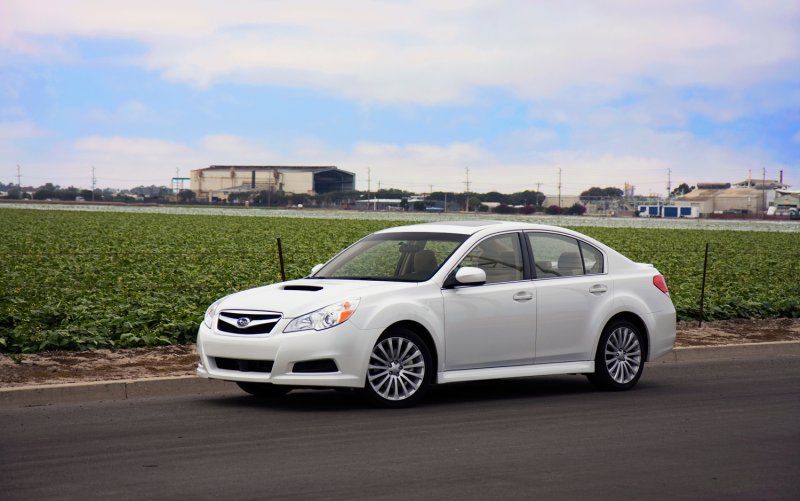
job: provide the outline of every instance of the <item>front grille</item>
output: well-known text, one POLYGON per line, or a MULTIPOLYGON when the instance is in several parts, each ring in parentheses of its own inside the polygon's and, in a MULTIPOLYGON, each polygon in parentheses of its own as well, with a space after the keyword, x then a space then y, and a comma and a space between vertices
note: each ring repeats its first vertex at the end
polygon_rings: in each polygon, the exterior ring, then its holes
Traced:
POLYGON ((238 310, 223 310, 219 316, 217 324, 217 329, 223 332, 235 334, 269 334, 277 323, 283 316, 279 313, 258 311, 238 310))
POLYGON ((271 373, 273 367, 274 361, 270 360, 253 360, 235 359, 219 357, 215 357, 214 359, 218 369, 245 372, 252 372, 271 373))

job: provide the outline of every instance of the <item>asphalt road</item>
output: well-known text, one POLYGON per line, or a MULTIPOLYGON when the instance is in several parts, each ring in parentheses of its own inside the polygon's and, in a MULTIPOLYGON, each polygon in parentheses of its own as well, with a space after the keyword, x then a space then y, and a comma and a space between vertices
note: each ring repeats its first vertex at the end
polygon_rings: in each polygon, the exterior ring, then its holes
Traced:
POLYGON ((797 499, 800 494, 800 357, 650 365, 636 390, 625 393, 596 393, 582 377, 572 376, 452 385, 436 388, 421 407, 397 411, 372 410, 352 394, 330 391, 293 393, 277 404, 265 403, 237 392, 216 396, 142 399, 89 404, 0 409, 0 499, 471 499, 503 498, 520 499, 797 499))

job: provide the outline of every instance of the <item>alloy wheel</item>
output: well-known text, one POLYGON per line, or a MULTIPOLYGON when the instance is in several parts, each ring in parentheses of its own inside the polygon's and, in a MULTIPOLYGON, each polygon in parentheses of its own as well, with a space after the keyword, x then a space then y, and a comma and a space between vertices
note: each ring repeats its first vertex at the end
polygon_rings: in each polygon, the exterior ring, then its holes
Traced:
POLYGON ((634 380, 638 373, 641 363, 641 348, 639 340, 635 332, 631 329, 627 327, 621 326, 612 331, 608 338, 605 348, 605 362, 608 373, 615 382, 621 384, 626 384, 634 380))
POLYGON ((421 350, 413 341, 405 337, 388 337, 375 345, 370 356, 367 374, 368 382, 374 392, 383 399, 390 401, 401 401, 409 398, 415 394, 424 383, 426 367, 425 359, 421 350))

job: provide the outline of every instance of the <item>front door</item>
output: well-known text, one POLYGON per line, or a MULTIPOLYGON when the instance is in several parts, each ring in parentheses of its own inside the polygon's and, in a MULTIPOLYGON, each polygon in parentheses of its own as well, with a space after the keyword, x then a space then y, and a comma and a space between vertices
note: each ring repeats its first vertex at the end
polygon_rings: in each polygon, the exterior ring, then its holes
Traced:
POLYGON ((524 270, 521 246, 518 233, 509 233, 490 237, 477 244, 461 262, 458 267, 471 266, 481 268, 486 272, 487 282, 483 285, 459 287, 443 290, 445 317, 445 370, 452 370, 521 365, 533 363, 536 329, 536 287, 530 280, 524 280, 524 270))

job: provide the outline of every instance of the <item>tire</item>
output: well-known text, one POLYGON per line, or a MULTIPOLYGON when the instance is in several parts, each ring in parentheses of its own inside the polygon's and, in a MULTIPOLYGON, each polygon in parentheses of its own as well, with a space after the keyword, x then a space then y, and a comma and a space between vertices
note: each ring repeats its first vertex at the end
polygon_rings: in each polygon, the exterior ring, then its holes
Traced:
POLYGON ((377 341, 370 354, 363 393, 370 402, 379 407, 396 408, 412 406, 419 402, 427 391, 433 378, 434 371, 431 354, 425 342, 415 332, 402 328, 394 328, 384 333, 377 341))
POLYGON ((268 383, 235 382, 243 390, 251 395, 263 398, 277 398, 285 395, 290 392, 292 387, 268 383))
POLYGON ((643 335, 637 326, 627 320, 618 320, 607 325, 602 334, 599 342, 595 359, 595 372, 586 376, 596 386, 601 389, 613 391, 622 391, 631 389, 636 385, 644 369, 643 335))

